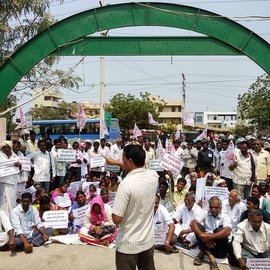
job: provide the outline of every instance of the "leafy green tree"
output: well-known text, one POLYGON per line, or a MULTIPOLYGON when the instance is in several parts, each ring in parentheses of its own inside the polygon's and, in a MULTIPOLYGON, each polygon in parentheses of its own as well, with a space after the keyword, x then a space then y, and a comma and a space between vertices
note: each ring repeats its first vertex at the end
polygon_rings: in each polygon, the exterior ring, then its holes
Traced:
POLYGON ((150 93, 140 93, 140 97, 137 99, 134 95, 128 94, 126 97, 124 94, 120 93, 113 96, 109 103, 104 110, 111 112, 113 117, 117 117, 119 119, 120 127, 127 130, 129 129, 133 129, 135 122, 140 129, 146 129, 153 128, 153 126, 149 126, 148 119, 148 111, 152 114, 156 121, 159 115, 159 110, 162 106, 161 104, 153 103, 149 98, 150 93))
POLYGON ((248 91, 238 98, 238 104, 240 115, 242 119, 247 121, 248 124, 254 127, 259 131, 266 128, 270 126, 270 75, 265 74, 257 78, 256 82, 251 85, 248 91))
POLYGON ((32 108, 30 112, 34 120, 55 120, 59 119, 65 120, 72 119, 76 119, 77 115, 78 105, 73 103, 67 103, 63 101, 57 105, 60 107, 52 109, 49 107, 44 107, 44 106, 32 108))

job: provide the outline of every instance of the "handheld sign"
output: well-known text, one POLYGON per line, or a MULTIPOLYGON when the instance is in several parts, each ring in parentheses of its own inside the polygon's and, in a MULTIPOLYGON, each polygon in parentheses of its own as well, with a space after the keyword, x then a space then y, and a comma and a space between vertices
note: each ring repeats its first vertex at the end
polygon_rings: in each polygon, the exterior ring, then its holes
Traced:
POLYGON ((160 160, 150 160, 149 163, 149 169, 151 169, 157 171, 161 171, 165 170, 163 168, 159 166, 160 162, 160 160))
POLYGON ((113 172, 118 173, 120 171, 120 167, 115 165, 110 165, 106 164, 105 167, 105 171, 113 172))
POLYGON ((54 200, 55 204, 59 206, 64 208, 69 207, 70 207, 72 203, 69 197, 67 196, 58 196, 54 198, 54 200))
POLYGON ((78 225, 78 226, 82 227, 84 222, 85 213, 89 206, 87 205, 84 206, 76 209, 75 208, 72 212, 74 217, 74 225, 78 225))
POLYGON ((83 181, 78 181, 70 183, 70 186, 68 187, 68 191, 71 193, 73 198, 77 197, 76 196, 77 191, 80 190, 80 189, 85 181, 86 180, 81 180, 83 181))
POLYGON ((99 157, 95 158, 91 158, 90 161, 90 168, 104 167, 103 166, 105 165, 105 161, 107 161, 102 157, 99 157))
POLYGON ((268 258, 247 258, 247 266, 249 270, 263 270, 270 269, 270 259, 268 258))
POLYGON ((14 163, 18 161, 19 160, 13 159, 11 159, 6 161, 0 162, 0 177, 9 176, 9 175, 18 174, 20 172, 19 168, 14 166, 14 163))
POLYGON ((20 157, 19 160, 20 164, 21 162, 22 167, 21 169, 25 171, 31 171, 31 162, 30 158, 26 157, 20 157))
POLYGON ((174 176, 177 176, 180 172, 184 164, 181 160, 174 156, 168 153, 165 153, 159 165, 161 167, 166 170, 167 170, 171 171, 174 176))
POLYGON ((204 194, 206 182, 206 178, 198 178, 196 182, 196 189, 195 200, 197 204, 200 200, 204 200, 204 194))
POLYGON ((22 194, 26 193, 30 193, 34 199, 36 193, 36 189, 32 184, 32 186, 20 192, 19 192, 18 196, 19 194, 19 198, 20 198, 22 194))
POLYGON ((45 222, 43 222, 45 228, 51 227, 54 229, 68 228, 68 211, 64 210, 60 210, 58 211, 45 211, 43 215, 43 220, 44 218, 45 222))
POLYGON ((155 245, 163 245, 165 244, 166 236, 167 233, 165 229, 156 229, 154 230, 155 240, 155 245))
POLYGON ((59 149, 58 152, 58 161, 67 162, 72 162, 76 161, 76 150, 70 149, 59 149))

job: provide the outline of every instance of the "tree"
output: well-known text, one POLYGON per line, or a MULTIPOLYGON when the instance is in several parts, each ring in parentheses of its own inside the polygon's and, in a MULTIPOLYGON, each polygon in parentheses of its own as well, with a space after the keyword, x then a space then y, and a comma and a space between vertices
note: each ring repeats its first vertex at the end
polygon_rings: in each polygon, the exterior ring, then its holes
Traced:
POLYGON ((265 74, 257 78, 256 82, 251 85, 247 93, 245 93, 241 96, 239 96, 238 100, 238 104, 240 115, 242 119, 247 121, 249 125, 251 125, 258 130, 260 130, 270 126, 270 75, 265 74))
POLYGON ((77 115, 76 116, 78 109, 78 104, 71 103, 67 103, 63 101, 57 105, 60 107, 52 109, 49 107, 44 107, 44 106, 32 108, 30 112, 34 120, 61 120, 76 119, 77 115))
POLYGON ((135 122, 140 129, 148 129, 153 127, 150 127, 148 121, 148 111, 152 114, 156 121, 159 115, 159 110, 162 106, 161 104, 153 103, 149 98, 150 93, 145 93, 140 93, 140 98, 137 98, 133 95, 129 94, 126 96, 121 93, 116 95, 112 97, 109 104, 106 106, 105 111, 112 112, 112 116, 119 119, 120 127, 127 130, 129 129, 133 129, 135 122))

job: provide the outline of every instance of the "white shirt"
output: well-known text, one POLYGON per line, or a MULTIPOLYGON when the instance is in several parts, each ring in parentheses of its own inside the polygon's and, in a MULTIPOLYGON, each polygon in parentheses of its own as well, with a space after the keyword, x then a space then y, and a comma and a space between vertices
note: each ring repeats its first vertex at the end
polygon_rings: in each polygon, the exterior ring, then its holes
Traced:
POLYGON ((233 208, 229 205, 229 201, 228 200, 224 200, 223 202, 222 200, 222 212, 223 212, 229 216, 231 217, 232 225, 232 229, 235 230, 240 220, 241 214, 247 209, 245 203, 244 203, 241 201, 237 203, 233 206, 233 208))
POLYGON ((199 222, 201 223, 205 218, 205 214, 203 209, 198 205, 195 202, 194 204, 190 211, 189 212, 185 204, 180 205, 176 210, 173 215, 172 218, 179 222, 181 221, 182 227, 184 229, 190 229, 190 224, 193 219, 195 219, 199 222))
POLYGON ((148 151, 145 149, 146 156, 145 161, 145 166, 148 170, 149 166, 149 162, 150 160, 154 160, 155 158, 155 153, 153 149, 151 147, 148 151))
POLYGON ((11 212, 11 214, 10 218, 12 226, 14 229, 16 237, 20 234, 24 234, 27 239, 31 238, 32 236, 33 231, 32 226, 36 226, 38 230, 39 228, 43 227, 43 225, 39 216, 39 213, 37 209, 31 205, 29 207, 28 211, 25 213, 21 205, 22 204, 18 204, 11 212))
POLYGON ((122 159, 120 155, 122 147, 117 145, 117 143, 116 143, 112 145, 110 149, 110 157, 116 160, 120 160, 122 159))
POLYGON ((154 216, 154 228, 158 230, 163 230, 164 228, 167 232, 169 228, 168 226, 171 224, 173 224, 173 221, 168 211, 164 206, 159 204, 158 208, 155 213, 154 216))
POLYGON ((232 228, 232 224, 230 216, 224 213, 221 213, 215 217, 209 212, 208 211, 205 219, 203 223, 205 228, 206 232, 213 233, 214 230, 220 227, 224 227, 223 228, 227 227, 232 228))
POLYGON ((253 230, 253 229, 248 220, 248 218, 237 225, 237 229, 234 234, 233 244, 232 242, 234 254, 238 260, 241 256, 242 249, 241 245, 246 249, 250 251, 252 254, 257 255, 258 253, 262 253, 268 250, 269 249, 270 241, 270 225, 266 223, 262 222, 260 229, 257 232, 253 230))
POLYGON ((181 156, 183 152, 183 150, 180 146, 176 149, 175 150, 175 151, 173 155, 179 159, 182 160, 181 156))
POLYGON ((50 182, 50 167, 51 169, 53 178, 56 175, 55 166, 54 156, 50 153, 47 150, 44 154, 39 150, 38 150, 27 156, 33 161, 34 165, 34 169, 35 173, 34 172, 33 180, 37 182, 50 182))
POLYGON ((247 158, 242 155, 241 152, 236 152, 237 163, 237 167, 232 171, 232 177, 233 181, 235 184, 244 185, 249 185, 251 184, 251 180, 250 180, 252 175, 251 164, 251 160, 250 155, 249 153, 247 158))
MULTIPOLYGON (((90 165, 91 167, 91 159, 98 158, 103 156, 100 150, 98 149, 96 153, 94 150, 94 148, 90 149, 92 150, 88 150, 88 152, 87 152, 89 156, 90 160, 90 165)), ((98 167, 92 168, 90 167, 90 171, 100 172, 102 171, 102 167, 98 167)))
POLYGON ((104 157, 109 157, 110 155, 110 148, 106 146, 105 145, 103 149, 100 145, 99 150, 102 154, 104 157))
POLYGON ((124 180, 119 185, 114 204, 112 213, 118 216, 123 217, 122 221, 119 225, 119 228, 116 240, 116 247, 117 251, 127 254, 136 254, 147 250, 154 246, 154 229, 153 216, 155 197, 158 181, 158 175, 155 171, 142 168, 137 168, 128 173, 124 180))
POLYGON ((54 148, 54 151, 52 148, 51 153, 53 155, 55 164, 56 172, 56 176, 65 176, 66 174, 66 166, 67 166, 66 162, 60 161, 58 161, 58 149, 54 148))

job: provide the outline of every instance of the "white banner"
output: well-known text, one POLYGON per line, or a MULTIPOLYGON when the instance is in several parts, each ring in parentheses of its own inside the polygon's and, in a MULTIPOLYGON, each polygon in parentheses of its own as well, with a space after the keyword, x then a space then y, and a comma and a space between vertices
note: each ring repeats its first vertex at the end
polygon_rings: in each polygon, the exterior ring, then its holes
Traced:
POLYGON ((68 191, 71 193, 73 198, 77 197, 76 196, 77 191, 81 189, 82 186, 85 181, 86 180, 81 180, 83 181, 78 181, 70 183, 69 188, 68 186, 68 191))
POLYGON ((68 211, 64 210, 60 210, 58 211, 45 211, 43 215, 43 220, 44 218, 45 222, 43 222, 45 228, 51 227, 54 229, 68 228, 68 211))
POLYGON ((59 149, 58 152, 58 161, 67 162, 72 162, 76 161, 76 150, 70 149, 59 149))
POLYGON ((247 258, 247 262, 246 264, 249 270, 265 270, 270 269, 270 259, 268 258, 247 258))
POLYGON ((20 162, 22 166, 22 170, 27 171, 31 171, 31 162, 30 158, 26 157, 21 157, 19 158, 19 162, 20 162))
POLYGON ((160 162, 160 160, 150 160, 149 163, 149 169, 151 169, 157 171, 161 171, 165 170, 163 168, 159 166, 160 162))
POLYGON ((173 174, 175 176, 177 176, 180 172, 184 164, 181 160, 172 155, 168 153, 165 153, 162 160, 161 161, 159 165, 161 167, 166 170, 170 170, 173 174))
POLYGON ((165 245, 166 236, 167 232, 165 229, 156 229, 154 230, 155 238, 155 245, 165 245))
POLYGON ((74 225, 78 225, 78 226, 82 227, 84 222, 85 213, 89 206, 90 205, 85 205, 85 206, 75 209, 74 209, 72 213, 73 213, 74 219, 74 225))
POLYGON ((85 192, 88 190, 90 185, 92 184, 97 188, 99 188, 99 183, 101 182, 84 182, 82 185, 82 191, 85 192))
POLYGON ((18 174, 20 172, 19 168, 14 166, 14 163, 18 161, 19 160, 13 159, 11 159, 6 161, 0 162, 0 177, 9 176, 9 175, 18 174))
POLYGON ((106 160, 102 157, 98 157, 96 158, 91 158, 90 161, 90 168, 94 168, 106 166, 105 165, 106 160))

